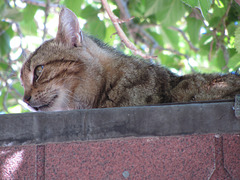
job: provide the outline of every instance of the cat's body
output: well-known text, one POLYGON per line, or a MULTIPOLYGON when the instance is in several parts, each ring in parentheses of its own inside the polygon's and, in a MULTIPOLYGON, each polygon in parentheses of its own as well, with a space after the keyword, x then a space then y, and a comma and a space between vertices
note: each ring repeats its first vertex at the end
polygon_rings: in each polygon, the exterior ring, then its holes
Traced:
POLYGON ((25 89, 24 97, 24 101, 36 110, 48 111, 93 108, 100 108, 130 106, 156 104, 174 102, 199 101, 203 100, 226 99, 234 98, 235 94, 240 93, 240 77, 230 74, 221 76, 213 74, 207 75, 196 74, 183 76, 179 77, 165 68, 134 57, 129 57, 106 45, 94 38, 83 34, 79 27, 76 16, 69 10, 65 8, 60 12, 59 27, 56 38, 45 42, 30 56, 24 64, 21 71, 21 77, 23 85, 25 89))

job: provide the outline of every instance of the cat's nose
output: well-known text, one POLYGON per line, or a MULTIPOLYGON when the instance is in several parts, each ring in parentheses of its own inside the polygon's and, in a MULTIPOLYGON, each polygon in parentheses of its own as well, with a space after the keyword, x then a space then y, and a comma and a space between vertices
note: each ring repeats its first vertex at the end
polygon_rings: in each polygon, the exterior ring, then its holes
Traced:
POLYGON ((28 104, 29 104, 30 98, 31 100, 31 95, 26 94, 25 96, 24 94, 23 101, 28 104))

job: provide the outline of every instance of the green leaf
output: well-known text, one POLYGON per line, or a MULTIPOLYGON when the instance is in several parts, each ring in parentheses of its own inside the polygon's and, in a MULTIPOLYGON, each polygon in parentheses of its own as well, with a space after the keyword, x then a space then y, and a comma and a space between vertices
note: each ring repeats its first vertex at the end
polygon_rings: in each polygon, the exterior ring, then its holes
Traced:
POLYGON ((203 56, 208 56, 209 54, 210 48, 211 50, 211 45, 212 41, 213 41, 211 53, 212 58, 215 53, 216 49, 216 39, 209 35, 209 34, 208 30, 207 33, 202 35, 202 37, 199 42, 199 47, 200 49, 199 54, 203 56))
POLYGON ((215 16, 211 18, 208 22, 209 22, 209 26, 212 27, 216 27, 220 22, 221 24, 220 20, 221 22, 221 17, 217 17, 215 16))
POLYGON ((34 22, 34 17, 36 12, 38 9, 38 7, 33 5, 27 5, 27 6, 23 11, 23 20, 24 21, 20 22, 20 27, 24 35, 25 34, 30 35, 35 35, 36 37, 37 33, 37 26, 35 20, 34 22))
MULTIPOLYGON (((149 1, 147 0, 137 0, 133 1, 128 1, 128 8, 130 12, 131 15, 135 17, 139 17, 139 18, 143 16, 145 14, 146 10, 146 1, 149 1)), ((118 10, 120 9, 115 9, 118 10)))
POLYGON ((8 30, 11 26, 11 23, 6 22, 2 21, 0 21, 0 32, 2 32, 3 34, 3 32, 8 30))
POLYGON ((192 7, 197 7, 199 4, 198 0, 183 0, 181 1, 188 5, 192 7))
POLYGON ((71 10, 72 10, 78 17, 81 11, 81 6, 84 0, 65 0, 64 5, 71 10))
POLYGON ((235 48, 228 48, 229 57, 231 58, 233 56, 237 54, 237 52, 235 48))
POLYGON ((178 34, 174 31, 170 29, 167 28, 169 27, 162 26, 161 28, 161 32, 163 39, 165 43, 165 45, 170 44, 174 49, 178 49, 179 38, 178 34))
POLYGON ((33 5, 28 4, 24 9, 22 13, 23 13, 23 19, 24 17, 23 21, 28 22, 33 21, 34 19, 35 14, 38 9, 38 7, 33 5))
POLYGON ((235 46, 239 54, 240 52, 240 26, 238 26, 235 32, 235 46))
POLYGON ((117 32, 116 31, 116 30, 112 24, 111 27, 110 25, 107 29, 106 27, 106 33, 104 41, 105 42, 110 45, 113 45, 115 38, 116 35, 112 35, 117 32))
POLYGON ((222 71, 223 67, 226 66, 226 62, 225 60, 223 51, 220 49, 219 51, 218 49, 217 55, 213 60, 212 59, 210 63, 211 71, 213 72, 217 72, 222 71))
POLYGON ((0 8, 3 4, 4 6, 4 0, 0 0, 0 8))
POLYGON ((2 6, 0 11, 0 15, 1 19, 10 19, 16 22, 21 21, 22 19, 22 15, 20 11, 16 8, 11 8, 7 6, 2 6))
POLYGON ((4 108, 3 107, 4 98, 7 91, 5 86, 4 88, 1 89, 0 96, 0 111, 3 111, 4 108))
POLYGON ((37 34, 37 26, 35 22, 33 21, 32 21, 28 23, 24 22, 21 23, 20 26, 23 34, 36 36, 37 34))
POLYGON ((159 45, 164 46, 163 38, 162 35, 157 33, 150 30, 147 32, 157 41, 159 45))
POLYGON ((0 35, 0 43, 1 41, 0 50, 0 56, 3 56, 9 53, 10 51, 10 38, 7 32, 4 32, 4 33, 0 35))
POLYGON ((227 28, 229 36, 234 36, 235 34, 236 28, 239 26, 235 25, 235 22, 230 23, 227 27, 227 28))
POLYGON ((104 22, 99 20, 99 18, 91 18, 93 19, 89 19, 87 24, 88 26, 88 32, 93 35, 101 39, 104 39, 106 34, 106 28, 104 22))
POLYGON ((218 6, 218 2, 215 1, 215 5, 213 7, 213 12, 215 12, 211 15, 215 17, 220 17, 224 16, 224 15, 226 12, 227 8, 227 4, 225 5, 219 0, 218 0, 220 4, 220 6, 218 6))
POLYGON ((174 56, 165 55, 161 53, 161 54, 158 55, 158 57, 160 60, 162 65, 173 68, 178 69, 182 68, 181 67, 180 62, 179 64, 179 60, 178 58, 174 58, 174 56))
POLYGON ((19 92, 19 93, 23 95, 24 93, 24 89, 20 82, 17 82, 11 86, 19 92))
POLYGON ((4 56, 8 54, 10 51, 10 40, 14 35, 14 33, 11 27, 12 26, 8 26, 11 25, 5 22, 0 22, 0 32, 2 32, 2 34, 0 36, 0 56, 4 56))
POLYGON ((200 29, 203 24, 202 21, 192 17, 188 17, 186 18, 187 24, 187 28, 186 30, 190 38, 190 41, 194 44, 196 45, 199 41, 200 35, 200 29))
POLYGON ((150 0, 152 1, 147 1, 146 6, 146 11, 144 15, 146 17, 153 15, 155 15, 158 21, 165 25, 171 25, 173 24, 183 16, 185 12, 185 8, 183 4, 178 0, 173 0, 169 1, 163 0, 150 0))
POLYGON ((146 17, 150 16, 157 13, 157 12, 161 11, 163 4, 163 0, 148 0, 146 3, 146 11, 144 15, 146 17))
POLYGON ((156 16, 157 20, 162 21, 160 22, 166 26, 169 26, 174 24, 183 17, 186 11, 186 10, 183 3, 182 3, 178 0, 173 0, 169 1, 163 0, 162 8, 161 10, 156 12, 156 16))
POLYGON ((5 62, 0 62, 0 71, 6 71, 9 65, 5 62))
POLYGON ((203 17, 207 20, 209 20, 209 16, 208 11, 209 10, 212 3, 212 0, 199 0, 199 3, 200 7, 203 17))
POLYGON ((200 9, 203 16, 206 20, 209 20, 209 16, 208 11, 209 10, 212 3, 212 0, 183 0, 181 1, 192 7, 193 8, 197 7, 198 8, 200 9))
POLYGON ((97 17, 97 16, 99 12, 100 11, 94 8, 90 5, 86 6, 80 13, 80 17, 84 18, 85 19, 89 19, 95 17, 93 18, 97 17))
POLYGON ((236 54, 230 58, 228 63, 227 67, 233 69, 234 70, 238 70, 236 69, 240 67, 240 63, 239 58, 240 60, 240 54, 236 54))

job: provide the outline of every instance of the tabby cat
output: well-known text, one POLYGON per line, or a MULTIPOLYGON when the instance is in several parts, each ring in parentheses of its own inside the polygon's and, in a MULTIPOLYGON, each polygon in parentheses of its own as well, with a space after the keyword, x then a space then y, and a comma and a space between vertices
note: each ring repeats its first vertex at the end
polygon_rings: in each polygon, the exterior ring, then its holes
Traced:
POLYGON ((56 37, 43 43, 40 47, 35 50, 25 62, 21 70, 21 80, 25 90, 23 100, 30 106, 38 111, 49 111, 78 109, 101 108, 129 106, 158 104, 161 103, 198 101, 222 99, 233 99, 235 94, 240 93, 240 76, 229 74, 225 75, 211 74, 197 74, 181 76, 176 75, 167 69, 135 57, 125 55, 113 48, 106 45, 99 40, 85 34, 81 30, 77 18, 73 12, 66 8, 63 8, 60 13, 58 31, 56 37))

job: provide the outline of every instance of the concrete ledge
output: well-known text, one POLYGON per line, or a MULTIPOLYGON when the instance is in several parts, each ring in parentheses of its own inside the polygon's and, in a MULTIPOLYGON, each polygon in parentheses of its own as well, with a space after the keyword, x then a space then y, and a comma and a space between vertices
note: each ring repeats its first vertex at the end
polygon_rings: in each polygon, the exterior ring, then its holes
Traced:
POLYGON ((50 142, 83 141, 90 140, 127 137, 132 136, 136 137, 155 136, 184 135, 188 134, 229 133, 240 133, 240 120, 235 118, 233 108, 233 102, 224 102, 222 103, 211 103, 168 105, 137 107, 117 108, 103 109, 81 110, 58 112, 45 112, 18 114, 0 115, 0 146, 32 144, 42 144, 50 142))

